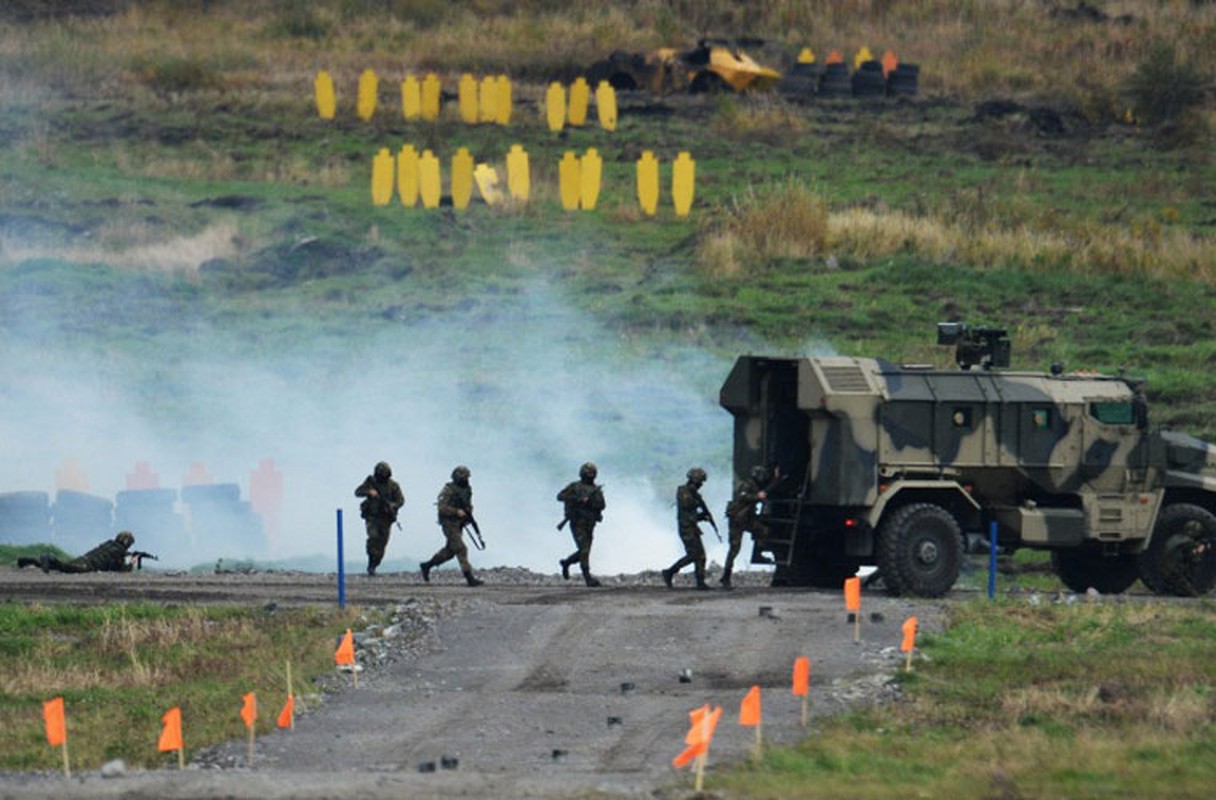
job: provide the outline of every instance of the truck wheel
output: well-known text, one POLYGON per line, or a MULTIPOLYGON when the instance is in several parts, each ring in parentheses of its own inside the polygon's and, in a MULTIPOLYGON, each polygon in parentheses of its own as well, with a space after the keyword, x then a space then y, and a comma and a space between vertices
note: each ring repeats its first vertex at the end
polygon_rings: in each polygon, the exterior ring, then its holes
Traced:
POLYGON ((1138 558, 1139 575, 1147 586, 1156 593, 1183 596, 1201 596, 1210 592, 1216 584, 1216 515, 1197 505, 1180 503, 1166 506, 1160 513, 1148 547, 1138 558))
POLYGON ((1139 576, 1136 556, 1104 556, 1100 553, 1071 549, 1067 550, 1056 550, 1052 552, 1052 565, 1057 575, 1067 588, 1074 592, 1083 593, 1092 588, 1103 594, 1120 594, 1133 584, 1139 576))
POLYGON ((959 574, 963 549, 961 530, 955 518, 942 507, 927 503, 917 503, 898 508, 887 517, 880 527, 877 557, 878 567, 889 590, 894 594, 910 594, 925 597, 941 597, 952 588, 959 574))

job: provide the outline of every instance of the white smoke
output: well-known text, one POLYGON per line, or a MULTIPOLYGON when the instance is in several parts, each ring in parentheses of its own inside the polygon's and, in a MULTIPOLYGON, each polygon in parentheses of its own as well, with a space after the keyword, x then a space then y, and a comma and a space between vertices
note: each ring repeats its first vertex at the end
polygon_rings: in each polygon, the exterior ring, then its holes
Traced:
MULTIPOLYGON (((259 336, 199 325, 185 344, 180 336, 150 336, 113 352, 100 352, 39 320, 4 320, 4 355, 0 365, 0 491, 55 491, 55 471, 74 458, 89 478, 88 493, 113 498, 138 461, 148 461, 163 487, 180 488, 192 464, 202 462, 216 483, 237 483, 248 500, 251 471, 268 457, 283 475, 283 511, 274 541, 221 555, 276 560, 313 556, 334 564, 336 509, 343 512, 347 560, 361 562, 364 532, 353 490, 379 460, 388 460, 408 499, 388 549, 386 567, 426 559, 443 543, 433 510, 435 497, 457 463, 471 468, 475 508, 489 549, 470 553, 476 567, 520 566, 551 573, 574 548, 569 532, 554 530, 563 513, 554 496, 588 460, 597 462, 608 505, 592 552, 593 569, 603 574, 663 568, 682 552, 675 530, 674 492, 690 466, 701 465, 711 474, 704 493, 726 535, 722 510, 730 494, 731 417, 717 405, 717 390, 730 368, 730 357, 713 357, 691 344, 624 341, 539 284, 517 297, 416 321, 368 321, 366 335, 312 328, 282 333, 273 317, 259 336)), ((183 541, 179 552, 162 553, 163 564, 187 566, 213 556, 204 542, 183 541)), ((723 561, 725 550, 707 529, 705 541, 711 560, 723 561)))

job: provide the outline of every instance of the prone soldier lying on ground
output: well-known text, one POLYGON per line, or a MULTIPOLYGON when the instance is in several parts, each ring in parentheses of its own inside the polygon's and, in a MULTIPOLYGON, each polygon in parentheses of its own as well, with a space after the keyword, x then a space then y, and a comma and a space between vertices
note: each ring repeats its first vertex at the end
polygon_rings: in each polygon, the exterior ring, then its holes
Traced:
POLYGON ((100 571, 126 572, 132 570, 132 565, 127 561, 128 551, 135 542, 135 537, 128 531, 122 531, 111 540, 105 541, 83 555, 66 562, 61 561, 50 553, 43 553, 37 558, 20 557, 17 562, 17 567, 39 566, 45 574, 54 571, 66 573, 82 573, 100 571))

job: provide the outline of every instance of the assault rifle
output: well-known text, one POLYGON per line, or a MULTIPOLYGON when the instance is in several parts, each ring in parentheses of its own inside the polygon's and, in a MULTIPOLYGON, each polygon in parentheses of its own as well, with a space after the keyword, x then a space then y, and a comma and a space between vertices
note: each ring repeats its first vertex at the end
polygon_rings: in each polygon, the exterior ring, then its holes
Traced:
POLYGON ((466 533, 470 534, 470 539, 474 545, 478 550, 485 550, 485 543, 482 537, 479 525, 472 514, 471 510, 465 509, 466 516, 464 522, 466 533))
POLYGON ((150 553, 142 551, 129 551, 126 556, 130 559, 129 564, 137 570, 142 569, 142 563, 144 559, 159 560, 158 557, 150 553))
POLYGON ((713 515, 703 498, 698 493, 698 505, 700 512, 700 518, 710 524, 719 542, 723 541, 719 530, 713 515))
POLYGON ((398 530, 403 530, 398 518, 399 509, 394 509, 391 502, 376 488, 377 493, 375 497, 369 496, 365 496, 361 510, 366 518, 367 512, 374 508, 379 507, 383 514, 390 519, 390 524, 396 524, 398 530))

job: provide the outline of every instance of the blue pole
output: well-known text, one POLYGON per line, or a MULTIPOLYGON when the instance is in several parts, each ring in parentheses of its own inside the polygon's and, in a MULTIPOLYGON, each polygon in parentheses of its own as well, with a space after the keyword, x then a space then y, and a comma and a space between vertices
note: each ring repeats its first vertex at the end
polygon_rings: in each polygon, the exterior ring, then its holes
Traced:
POLYGON ((994 599, 996 590, 997 556, 997 523, 994 519, 990 524, 989 549, 989 568, 988 595, 989 599, 994 599))
POLYGON ((337 548, 337 572, 338 594, 338 604, 341 609, 345 609, 345 585, 344 564, 343 541, 343 514, 342 509, 338 508, 336 512, 337 548))

